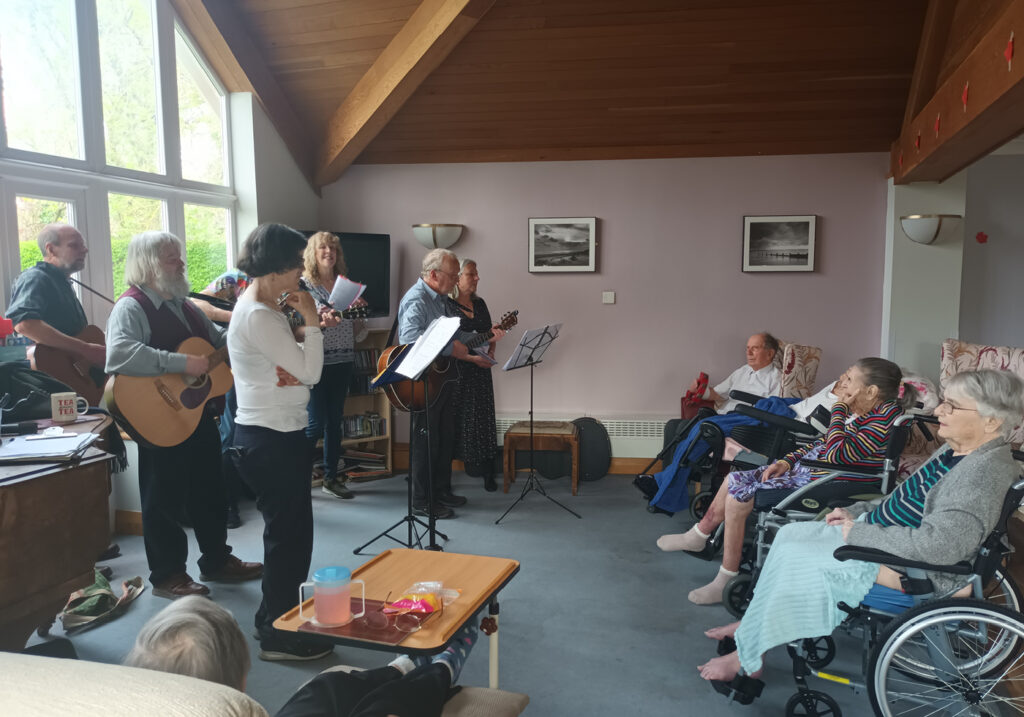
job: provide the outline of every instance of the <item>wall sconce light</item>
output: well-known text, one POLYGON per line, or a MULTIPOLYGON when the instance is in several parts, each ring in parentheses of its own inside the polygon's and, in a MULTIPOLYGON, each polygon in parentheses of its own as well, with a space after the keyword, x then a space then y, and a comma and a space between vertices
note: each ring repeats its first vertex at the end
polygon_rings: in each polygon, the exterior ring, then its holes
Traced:
POLYGON ((464 225, 460 224, 419 224, 411 226, 415 237, 426 249, 449 248, 457 242, 463 233, 464 225))
POLYGON ((899 217, 903 231, 908 238, 917 243, 928 245, 936 241, 946 219, 947 226, 955 220, 962 219, 961 215, 949 214, 920 214, 899 217))

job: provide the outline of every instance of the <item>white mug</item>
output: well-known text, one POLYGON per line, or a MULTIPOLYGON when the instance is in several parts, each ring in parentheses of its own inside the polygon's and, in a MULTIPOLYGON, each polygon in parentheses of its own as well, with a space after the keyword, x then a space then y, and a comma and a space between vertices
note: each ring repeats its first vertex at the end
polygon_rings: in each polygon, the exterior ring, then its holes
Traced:
POLYGON ((65 423, 74 422, 78 416, 86 413, 89 407, 87 399, 77 395, 73 392, 51 393, 51 405, 52 421, 55 423, 65 423))

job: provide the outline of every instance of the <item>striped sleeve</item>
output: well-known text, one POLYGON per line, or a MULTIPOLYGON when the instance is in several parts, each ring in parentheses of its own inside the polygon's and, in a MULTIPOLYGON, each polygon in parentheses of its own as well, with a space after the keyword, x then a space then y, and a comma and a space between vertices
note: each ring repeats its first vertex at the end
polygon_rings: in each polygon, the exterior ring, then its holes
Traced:
POLYGON ((867 415, 856 418, 850 425, 845 424, 849 409, 845 404, 838 403, 833 407, 830 423, 825 438, 825 449, 822 454, 822 459, 830 462, 871 467, 877 467, 881 465, 889 435, 895 420, 902 414, 902 410, 897 403, 891 401, 883 404, 867 415))

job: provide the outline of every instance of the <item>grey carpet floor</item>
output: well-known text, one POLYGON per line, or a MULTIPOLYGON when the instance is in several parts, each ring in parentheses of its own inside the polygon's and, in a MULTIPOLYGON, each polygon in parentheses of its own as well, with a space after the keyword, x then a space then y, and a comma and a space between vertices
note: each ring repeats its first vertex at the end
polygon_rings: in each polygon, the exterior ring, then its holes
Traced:
MULTIPOLYGON (((481 481, 459 473, 454 488, 470 500, 457 519, 439 522, 440 529, 449 534, 446 551, 509 557, 521 561, 521 570, 500 595, 500 686, 530 695, 529 715, 663 716, 721 714, 781 715, 794 687, 790 662, 783 647, 772 651, 766 660, 764 696, 748 708, 729 703, 698 677, 696 666, 714 654, 715 645, 701 634, 706 628, 732 621, 723 607, 697 607, 686 601, 687 592, 713 578, 717 566, 679 553, 661 553, 654 544, 659 534, 684 530, 692 523, 683 513, 672 518, 646 513, 643 500, 624 475, 581 484, 581 495, 571 497, 567 479, 541 480, 551 495, 583 515, 580 520, 533 492, 498 526, 493 523, 518 494, 523 476, 509 494, 484 492, 481 481)), ((356 499, 341 501, 314 489, 315 548, 312 568, 328 565, 356 566, 369 558, 354 556, 352 550, 401 517, 405 503, 405 480, 397 478, 355 485, 356 499)), ((235 585, 213 585, 212 598, 234 612, 250 642, 253 665, 246 690, 273 714, 296 688, 315 673, 334 664, 378 667, 392 658, 388 653, 338 647, 332 657, 309 663, 268 663, 257 660, 258 645, 251 635, 252 617, 259 601, 259 582, 235 585)), ((141 625, 168 602, 145 591, 124 617, 71 638, 81 659, 112 663, 122 660, 141 625)), ((243 527, 228 532, 235 553, 245 560, 262 559, 262 522, 251 501, 242 503, 243 527)), ((109 562, 117 580, 137 575, 148 576, 141 537, 118 536, 123 556, 109 562)), ((871 714, 867 698, 839 685, 819 681, 816 685, 836 698, 847 717, 871 714)), ((487 686, 487 645, 483 639, 465 665, 462 684, 487 686)), ((848 656, 840 664, 857 666, 860 658, 855 644, 845 640, 848 656)), ((190 572, 197 577, 197 548, 190 532, 190 572)), ((398 544, 381 541, 370 548, 380 551, 398 544)), ((63 635, 58 621, 51 635, 63 635)))

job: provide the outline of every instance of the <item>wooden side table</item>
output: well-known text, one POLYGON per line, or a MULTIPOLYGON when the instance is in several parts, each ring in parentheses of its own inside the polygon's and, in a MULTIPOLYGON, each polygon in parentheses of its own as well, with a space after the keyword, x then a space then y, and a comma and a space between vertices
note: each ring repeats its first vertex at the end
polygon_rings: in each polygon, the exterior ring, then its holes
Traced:
MULTIPOLYGON (((579 435, 577 427, 572 422, 554 421, 535 421, 533 425, 533 447, 535 451, 544 450, 571 451, 572 465, 571 477, 572 485, 572 495, 576 497, 578 490, 580 458, 579 451, 579 435)), ((508 494, 511 483, 514 482, 516 469, 515 458, 517 450, 530 450, 530 421, 521 421, 512 425, 504 434, 504 492, 508 494)))

